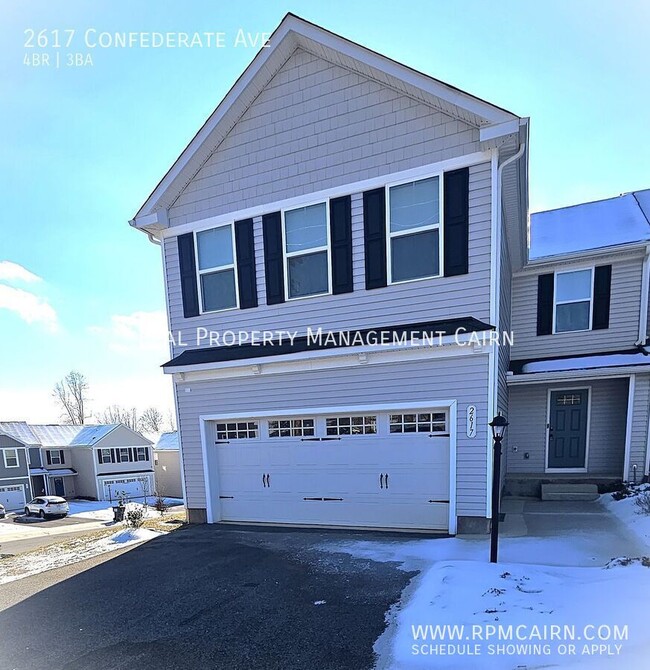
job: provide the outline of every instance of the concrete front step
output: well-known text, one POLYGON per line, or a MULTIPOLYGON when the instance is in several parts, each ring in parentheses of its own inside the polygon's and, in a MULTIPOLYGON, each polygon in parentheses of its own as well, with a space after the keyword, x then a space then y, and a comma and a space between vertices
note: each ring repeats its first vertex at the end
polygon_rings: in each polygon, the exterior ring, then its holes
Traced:
POLYGON ((541 500, 568 501, 595 501, 599 498, 598 486, 594 484, 542 484, 541 489, 541 500))

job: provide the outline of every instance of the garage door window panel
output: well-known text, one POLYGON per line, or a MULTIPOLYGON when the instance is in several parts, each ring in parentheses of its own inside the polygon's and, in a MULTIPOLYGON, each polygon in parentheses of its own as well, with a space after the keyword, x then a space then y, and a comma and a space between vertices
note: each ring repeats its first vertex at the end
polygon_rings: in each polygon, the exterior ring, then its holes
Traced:
POLYGON ((327 417, 325 421, 326 427, 326 436, 338 436, 377 435, 377 416, 368 415, 366 416, 349 416, 327 417))
POLYGON ((389 431, 391 434, 412 433, 431 433, 446 434, 448 433, 446 412, 419 412, 418 413, 398 414, 391 414, 389 418, 389 431))
POLYGON ((255 421, 234 421, 230 422, 217 422, 216 427, 217 440, 234 440, 257 439, 259 436, 259 423, 255 421))
POLYGON ((269 421, 269 438, 313 437, 315 434, 315 418, 299 418, 297 419, 274 419, 269 421))

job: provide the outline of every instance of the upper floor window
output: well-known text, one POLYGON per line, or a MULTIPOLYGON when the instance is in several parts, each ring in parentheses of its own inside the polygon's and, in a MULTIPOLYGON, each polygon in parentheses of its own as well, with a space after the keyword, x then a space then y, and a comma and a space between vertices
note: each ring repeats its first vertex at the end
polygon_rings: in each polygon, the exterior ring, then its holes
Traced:
POLYGON ((113 463, 114 461, 113 453, 111 449, 105 449, 107 448, 98 450, 98 460, 99 464, 109 463, 113 463))
POLYGON ((591 319, 593 296, 593 273, 591 269, 556 273, 555 280, 554 329, 556 333, 564 332, 590 330, 591 319))
POLYGON ((393 186, 388 189, 388 270, 389 284, 416 279, 435 277, 441 275, 441 180, 438 176, 393 186))
POLYGON ((57 465, 64 464, 65 460, 64 459, 64 455, 62 450, 46 450, 46 458, 48 465, 57 465))
POLYGON ((226 225, 196 233, 198 270, 199 275, 201 304, 203 312, 214 312, 238 307, 237 295, 235 255, 233 227, 230 223, 226 225))
POLYGON ((287 299, 330 293, 328 213, 326 202, 283 212, 283 245, 284 251, 287 299))
POLYGON ((19 466, 18 454, 17 449, 13 448, 13 449, 8 448, 3 450, 4 462, 5 468, 15 468, 19 466))

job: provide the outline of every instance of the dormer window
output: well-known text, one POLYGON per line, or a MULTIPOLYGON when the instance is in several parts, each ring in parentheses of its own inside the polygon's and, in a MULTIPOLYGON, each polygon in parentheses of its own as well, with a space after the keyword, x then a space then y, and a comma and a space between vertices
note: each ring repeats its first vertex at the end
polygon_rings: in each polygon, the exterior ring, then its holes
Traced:
POLYGON ((556 273, 555 278, 554 333, 590 330, 592 319, 593 289, 593 269, 556 273))

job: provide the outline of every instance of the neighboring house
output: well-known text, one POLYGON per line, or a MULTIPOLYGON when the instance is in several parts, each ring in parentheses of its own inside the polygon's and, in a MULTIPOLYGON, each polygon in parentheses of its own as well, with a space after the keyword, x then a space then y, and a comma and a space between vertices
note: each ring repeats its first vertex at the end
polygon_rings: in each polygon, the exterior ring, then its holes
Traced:
POLYGON ((154 465, 157 493, 162 496, 183 499, 183 489, 180 460, 178 436, 178 431, 162 433, 154 445, 153 449, 154 457, 154 465))
POLYGON ((58 495, 70 498, 78 497, 102 500, 115 500, 118 493, 124 492, 131 498, 142 497, 145 492, 151 496, 155 486, 150 440, 121 424, 72 426, 68 425, 38 425, 21 422, 0 422, 0 433, 10 436, 28 452, 29 464, 29 474, 33 495, 58 495))
POLYGON ((27 500, 31 499, 32 495, 30 484, 27 450, 22 442, 3 432, 0 427, 0 503, 9 511, 22 510, 27 500))
POLYGON ((446 532, 486 531, 491 513, 490 488, 492 443, 488 423, 498 410, 508 412, 508 348, 486 346, 457 331, 484 335, 510 328, 510 273, 520 271, 526 260, 528 121, 289 14, 140 209, 131 224, 162 245, 169 324, 175 340, 165 371, 174 378, 188 514, 192 522, 236 521, 428 529, 446 532), (344 331, 340 339, 312 346, 308 328, 344 331), (221 337, 229 331, 256 332, 260 341, 235 344, 221 337), (404 346, 402 339, 425 335, 443 346, 404 346), (274 331, 270 342, 260 345, 262 331, 274 331), (278 331, 298 332, 293 341, 278 331))
POLYGON ((539 494, 540 483, 554 481, 589 482, 602 485, 626 480, 639 482, 647 478, 650 387, 650 362, 648 341, 648 300, 650 249, 650 189, 600 201, 534 214, 530 223, 530 261, 512 280, 512 319, 515 336, 509 380, 509 447, 507 451, 507 492, 539 494))

